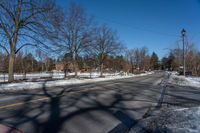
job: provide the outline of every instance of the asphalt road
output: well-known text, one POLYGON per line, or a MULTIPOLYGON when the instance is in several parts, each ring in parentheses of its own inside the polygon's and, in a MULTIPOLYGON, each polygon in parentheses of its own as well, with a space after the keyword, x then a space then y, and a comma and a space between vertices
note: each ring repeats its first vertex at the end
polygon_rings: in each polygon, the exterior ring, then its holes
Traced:
POLYGON ((159 100, 160 101, 158 105, 155 109, 151 110, 149 114, 148 112, 148 117, 137 122, 137 124, 133 126, 129 132, 130 133, 169 133, 167 132, 174 133, 182 133, 195 132, 199 132, 199 118, 200 96, 200 87, 181 86, 170 84, 166 82, 166 83, 162 84, 162 94, 159 100))
POLYGON ((100 133, 125 133, 131 128, 142 118, 147 114, 150 109, 154 108, 158 103, 162 89, 163 88, 157 84, 163 79, 163 73, 157 73, 151 75, 118 80, 109 81, 90 84, 79 85, 59 87, 47 88, 44 87, 40 89, 34 90, 15 92, 0 92, 0 123, 14 127, 28 133, 100 133))
POLYGON ((162 106, 167 107, 171 107, 184 108, 195 107, 200 105, 200 89, 198 88, 186 86, 170 85, 171 84, 167 85, 166 90, 164 94, 164 98, 163 101, 162 106))

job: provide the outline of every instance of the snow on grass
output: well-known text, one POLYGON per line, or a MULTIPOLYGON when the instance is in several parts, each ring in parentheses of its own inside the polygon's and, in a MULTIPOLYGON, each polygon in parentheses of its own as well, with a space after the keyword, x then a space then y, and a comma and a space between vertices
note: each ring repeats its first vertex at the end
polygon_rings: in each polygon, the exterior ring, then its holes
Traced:
MULTIPOLYGON (((43 77, 51 77, 55 79, 59 78, 63 78, 64 77, 64 73, 63 72, 59 72, 51 73, 43 72, 41 73, 27 73, 26 75, 26 79, 30 80, 35 79, 40 79, 41 77, 45 78, 43 77)), ((8 79, 8 74, 3 75, 5 74, 0 74, 0 82, 3 82, 4 80, 7 81, 8 79)), ((15 80, 19 80, 24 78, 24 75, 22 74, 14 74, 14 76, 15 80)))
POLYGON ((188 77, 190 76, 187 77, 183 76, 179 76, 174 73, 172 73, 168 81, 168 83, 169 83, 182 86, 187 86, 196 87, 200 87, 200 77, 188 77))
MULTIPOLYGON (((68 79, 63 79, 50 81, 46 81, 30 82, 32 81, 28 82, 13 83, 5 84, 0 84, 0 91, 9 90, 20 90, 31 89, 35 89, 45 87, 63 86, 66 85, 80 84, 89 83, 93 83, 103 81, 114 80, 118 79, 129 78, 133 77, 142 76, 154 73, 152 72, 148 72, 146 73, 137 75, 133 75, 133 74, 125 76, 118 74, 113 75, 105 74, 105 78, 98 78, 94 76, 94 77, 90 79, 86 78, 74 79, 76 78, 68 79)), ((81 77, 89 76, 89 73, 83 73, 81 77)))
MULTIPOLYGON (((50 77, 54 79, 63 79, 64 77, 64 73, 62 72, 56 71, 58 72, 51 72, 53 73, 49 72, 33 73, 27 73, 26 75, 26 79, 30 80, 43 78, 47 77, 46 78, 50 77)), ((79 72, 78 74, 80 78, 84 77, 84 78, 88 77, 88 78, 92 77, 90 78, 95 78, 99 77, 100 73, 99 72, 85 73, 81 73, 79 72)), ((8 81, 8 74, 4 74, 6 75, 0 73, 0 82, 8 81)), ((15 80, 20 80, 24 79, 24 75, 22 74, 15 74, 14 76, 15 80)), ((104 73, 104 76, 114 76, 119 75, 122 73, 104 73)), ((67 73, 67 76, 71 76, 75 74, 73 73, 67 73)), ((127 75, 125 72, 124 75, 127 75)))
POLYGON ((164 132, 169 133, 167 132, 174 133, 199 133, 200 131, 200 107, 183 108, 177 109, 174 107, 172 108, 164 108, 158 112, 138 122, 138 123, 133 129, 132 128, 130 133, 142 133, 146 131, 153 132, 164 132))

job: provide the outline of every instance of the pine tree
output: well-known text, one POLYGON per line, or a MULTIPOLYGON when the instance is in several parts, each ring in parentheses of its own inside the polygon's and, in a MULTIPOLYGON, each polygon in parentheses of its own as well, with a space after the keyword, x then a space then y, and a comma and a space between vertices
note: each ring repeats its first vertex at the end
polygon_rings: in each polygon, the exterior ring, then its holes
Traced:
POLYGON ((150 61, 151 69, 154 70, 158 70, 159 66, 159 59, 156 53, 154 52, 153 51, 150 61))

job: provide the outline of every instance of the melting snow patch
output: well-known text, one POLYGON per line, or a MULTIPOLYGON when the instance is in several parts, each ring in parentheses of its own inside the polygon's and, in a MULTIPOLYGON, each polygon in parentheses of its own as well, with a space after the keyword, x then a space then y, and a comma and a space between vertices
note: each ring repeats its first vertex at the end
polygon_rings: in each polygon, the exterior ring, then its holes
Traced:
POLYGON ((138 124, 132 128, 130 132, 133 133, 137 133, 156 132, 177 133, 199 133, 200 131, 200 107, 194 107, 190 108, 182 108, 178 109, 174 108, 165 108, 156 113, 149 117, 138 122, 138 124))
MULTIPOLYGON (((81 79, 74 79, 76 78, 71 79, 61 80, 47 81, 29 82, 12 83, 6 84, 0 84, 0 91, 3 90, 3 91, 8 90, 20 90, 31 89, 35 89, 45 87, 63 86, 68 85, 78 84, 89 83, 93 83, 103 81, 113 80, 120 79, 135 77, 147 75, 154 73, 152 72, 148 72, 144 74, 135 75, 131 74, 131 75, 124 76, 117 74, 119 75, 109 75, 105 74, 105 78, 100 78, 98 77, 94 78, 94 77, 90 79, 91 78, 81 79)), ((81 74, 81 78, 83 76, 89 76, 89 73, 81 74)))
POLYGON ((173 73, 172 73, 168 81, 168 83, 182 86, 187 86, 196 87, 200 87, 200 77, 190 77, 178 76, 173 73))

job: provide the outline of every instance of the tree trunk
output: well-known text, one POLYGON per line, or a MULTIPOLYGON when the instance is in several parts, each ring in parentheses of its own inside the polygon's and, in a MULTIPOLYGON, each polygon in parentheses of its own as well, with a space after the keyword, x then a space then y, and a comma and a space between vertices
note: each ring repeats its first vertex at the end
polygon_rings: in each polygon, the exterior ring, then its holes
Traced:
POLYGON ((76 53, 74 51, 73 56, 73 63, 74 67, 75 77, 78 77, 78 64, 76 58, 76 53))
POLYGON ((92 69, 90 67, 90 80, 92 77, 92 69))
POLYGON ((32 59, 32 66, 31 66, 32 68, 32 72, 34 72, 33 61, 33 57, 32 59))
POLYGON ((78 77, 78 65, 76 60, 74 60, 74 65, 75 77, 78 77))
POLYGON ((132 75, 134 72, 134 66, 132 64, 131 71, 132 75))
POLYGON ((42 64, 42 73, 44 70, 43 65, 43 61, 42 64))
POLYGON ((68 78, 67 77, 67 65, 68 64, 64 63, 64 79, 68 78))
POLYGON ((100 77, 103 77, 103 63, 101 63, 100 66, 100 77))
POLYGON ((131 72, 133 75, 134 71, 134 65, 132 61, 131 62, 131 72))
POLYGON ((68 78, 67 77, 67 69, 64 69, 64 79, 68 78))
POLYGON ((24 80, 26 80, 26 70, 24 70, 23 79, 24 80))
POLYGON ((8 77, 8 82, 13 82, 14 80, 14 66, 15 56, 16 56, 14 51, 12 51, 9 56, 9 63, 8 74, 9 72, 8 77))

